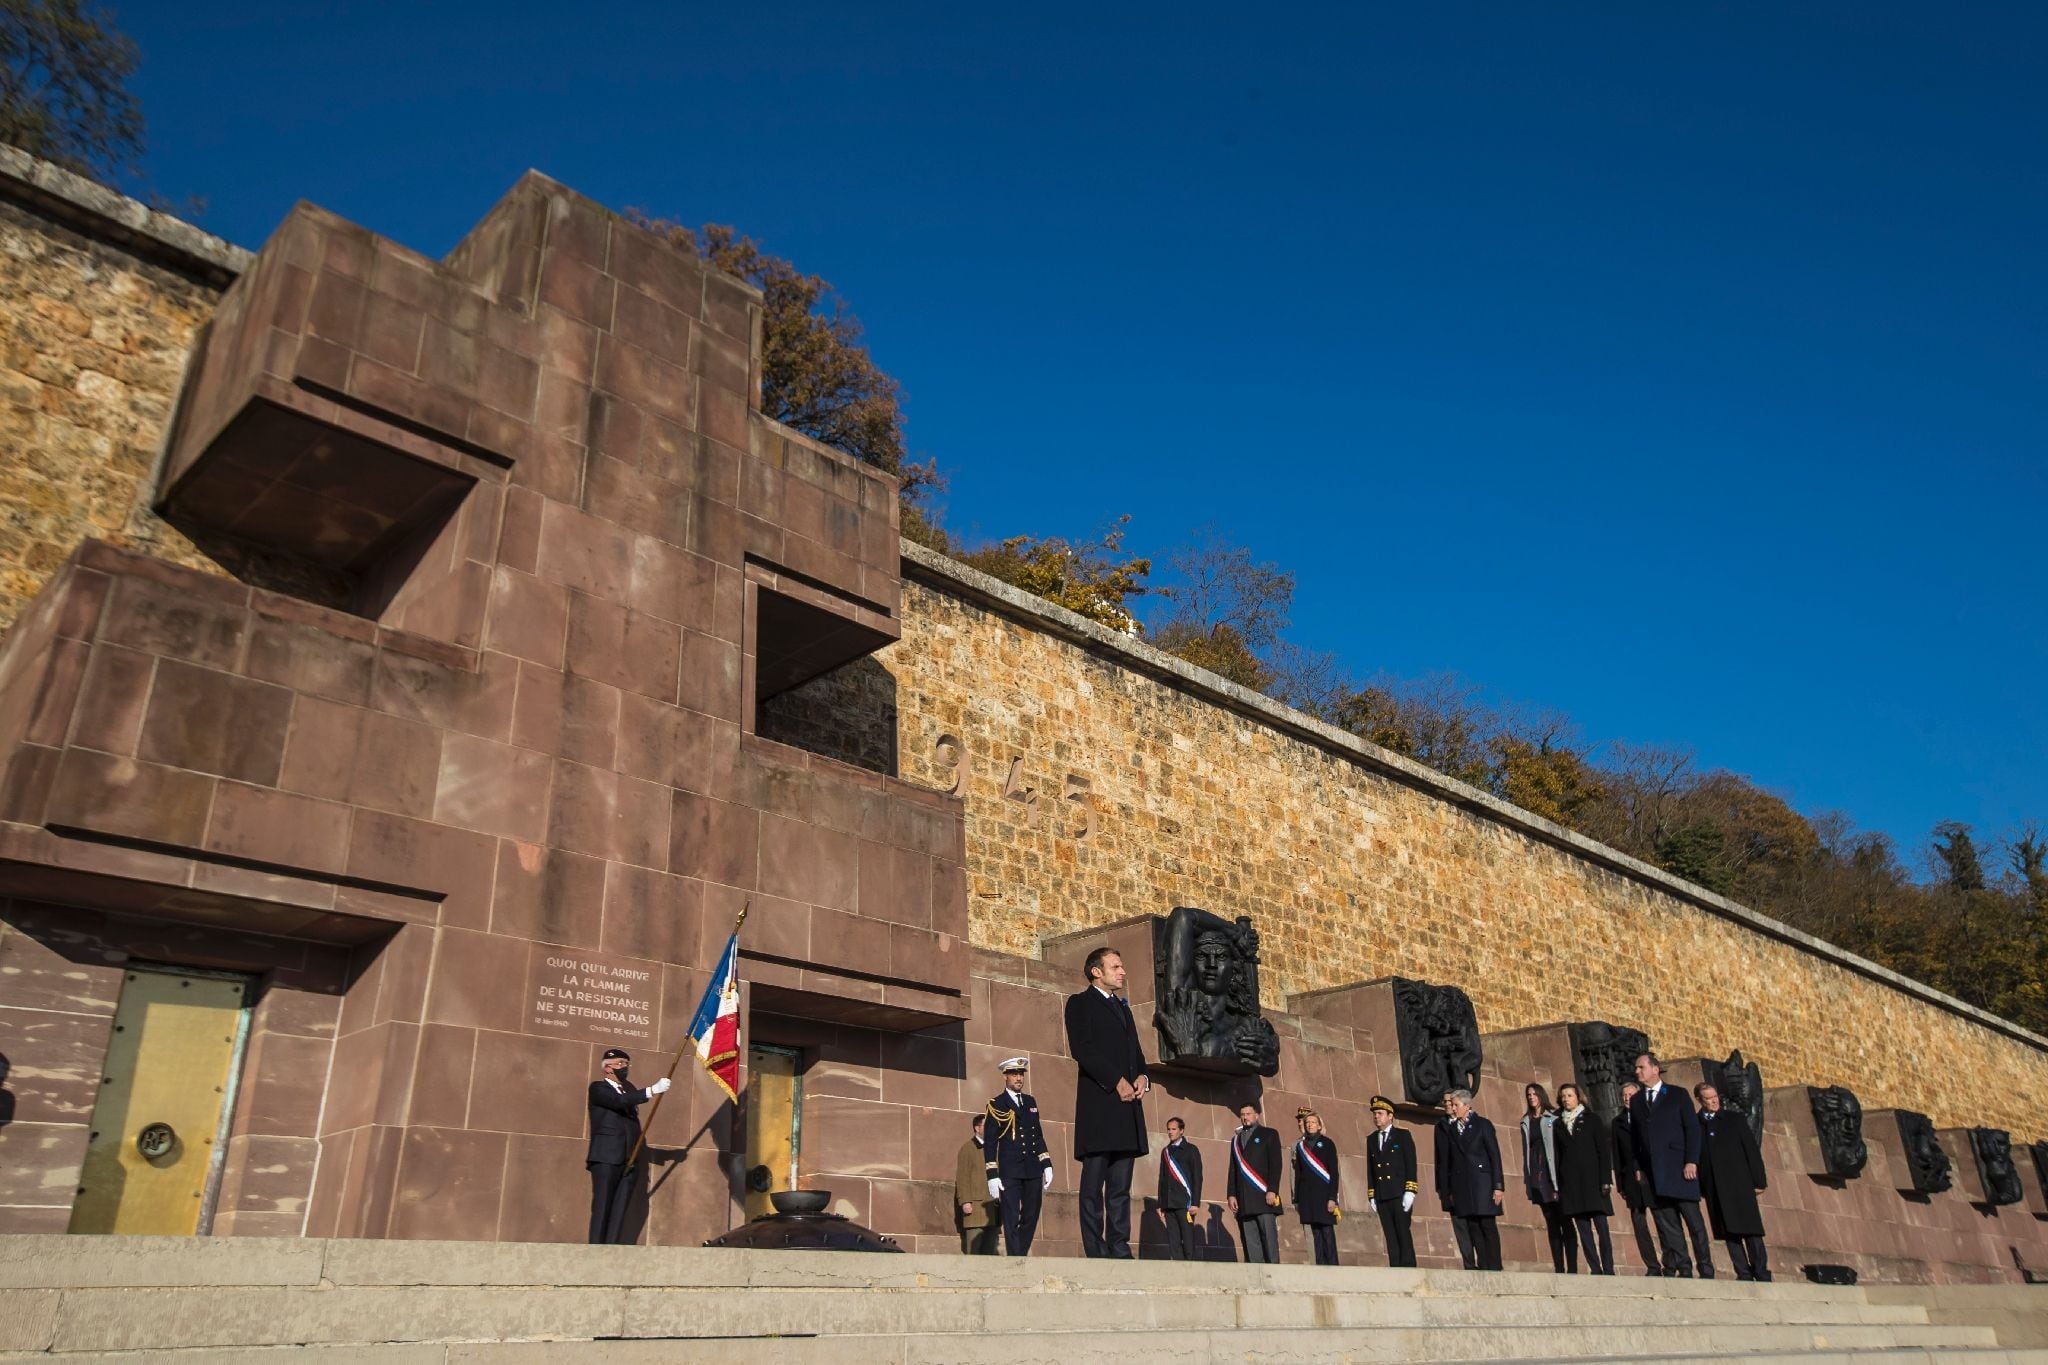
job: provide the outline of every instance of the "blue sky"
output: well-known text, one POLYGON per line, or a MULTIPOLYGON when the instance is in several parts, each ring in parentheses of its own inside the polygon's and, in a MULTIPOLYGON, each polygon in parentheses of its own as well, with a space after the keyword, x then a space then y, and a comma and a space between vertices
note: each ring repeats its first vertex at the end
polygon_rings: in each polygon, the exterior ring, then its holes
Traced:
POLYGON ((643 6, 129 3, 157 191, 206 199, 205 226, 251 247, 302 197, 423 250, 442 252, 530 165, 614 206, 732 224, 838 285, 867 325, 874 354, 907 388, 911 443, 950 471, 947 523, 970 534, 1084 534, 1127 511, 1134 549, 1161 554, 1206 524, 1299 575, 1293 636, 1367 674, 1454 671, 1520 702, 1569 712, 1590 738, 1686 744, 1811 810, 1835 808, 1917 850, 1935 820, 1963 818, 1987 836, 2048 812, 2048 575, 2043 569, 2048 470, 2048 6, 1898 4, 1243 6, 643 6))

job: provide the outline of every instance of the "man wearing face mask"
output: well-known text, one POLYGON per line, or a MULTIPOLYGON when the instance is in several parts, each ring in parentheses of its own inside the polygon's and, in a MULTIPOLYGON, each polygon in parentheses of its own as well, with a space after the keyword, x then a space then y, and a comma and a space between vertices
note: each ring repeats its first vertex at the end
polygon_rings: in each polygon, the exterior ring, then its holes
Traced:
POLYGON ((628 1186, 626 1180, 627 1164, 642 1131, 637 1107, 670 1088, 670 1080, 663 1076, 642 1090, 628 1085, 629 1053, 613 1047, 602 1052, 601 1078, 590 1083, 588 1100, 590 1137, 586 1160, 592 1183, 591 1215, 588 1240, 592 1245, 619 1242, 628 1186))

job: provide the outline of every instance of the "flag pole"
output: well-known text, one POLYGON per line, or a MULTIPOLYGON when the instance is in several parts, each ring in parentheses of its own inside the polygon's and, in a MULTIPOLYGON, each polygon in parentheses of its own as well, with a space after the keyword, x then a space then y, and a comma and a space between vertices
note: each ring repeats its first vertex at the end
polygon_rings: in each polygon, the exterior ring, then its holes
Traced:
MULTIPOLYGON (((667 1092, 654 1096, 651 1109, 626 1163, 628 1170, 635 1166, 667 1092)), ((686 1032, 671 1062, 666 1077, 673 1085, 673 1075, 680 1065, 685 1052, 690 1049, 695 1040, 686 1032)), ((732 933, 734 937, 738 935, 750 909, 750 898, 745 901, 736 919, 732 933)))

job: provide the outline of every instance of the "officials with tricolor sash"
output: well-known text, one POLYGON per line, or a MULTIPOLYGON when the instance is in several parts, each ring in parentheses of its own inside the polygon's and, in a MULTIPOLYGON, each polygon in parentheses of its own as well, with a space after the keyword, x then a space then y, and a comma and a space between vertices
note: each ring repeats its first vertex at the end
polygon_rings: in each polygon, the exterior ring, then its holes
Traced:
POLYGON ((1254 1101, 1247 1101, 1238 1108, 1240 1126, 1231 1139, 1227 1199, 1229 1209, 1238 1221, 1244 1261, 1251 1263, 1278 1263, 1277 1216, 1280 1206, 1281 1143, 1276 1131, 1260 1122, 1260 1106, 1254 1101))
POLYGON ((1293 1200, 1298 1218, 1311 1234, 1316 1265, 1338 1265, 1335 1226, 1341 1217, 1339 1201, 1339 1163, 1335 1144, 1325 1131, 1319 1114, 1313 1109, 1303 1105, 1296 1114, 1300 1135, 1293 1149, 1293 1200))
POLYGON ((1169 1260, 1196 1260, 1197 1229, 1202 1189, 1203 1171, 1201 1153, 1185 1136, 1185 1123, 1177 1116, 1168 1119, 1166 1126, 1167 1142, 1161 1151, 1157 1202, 1165 1220, 1169 1260))

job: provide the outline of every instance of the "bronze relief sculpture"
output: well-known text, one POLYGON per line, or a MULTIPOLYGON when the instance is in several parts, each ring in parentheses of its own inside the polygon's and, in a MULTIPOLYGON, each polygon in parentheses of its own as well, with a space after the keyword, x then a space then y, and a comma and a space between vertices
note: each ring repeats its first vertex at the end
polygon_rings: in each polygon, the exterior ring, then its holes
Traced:
POLYGON ((1624 1084, 1634 1080, 1634 1064, 1636 1057, 1652 1050, 1647 1035, 1640 1030, 1614 1025, 1603 1020, 1568 1024, 1568 1030, 1575 1076, 1584 1093, 1588 1108, 1610 1125, 1621 1112, 1620 1090, 1624 1084))
POLYGON ((1160 1063, 1232 1074, 1274 1076, 1279 1068, 1279 1042, 1275 1028, 1261 1014, 1258 989, 1259 937, 1248 916, 1231 921, 1201 908, 1180 906, 1154 924, 1155 1016, 1160 1063))
POLYGON ((1824 1168, 1829 1177, 1845 1180, 1858 1176, 1867 1164, 1868 1149, 1863 1136, 1861 1104, 1852 1091, 1840 1086, 1807 1088, 1824 1168))
POLYGON ((1931 1120, 1924 1113, 1899 1109, 1897 1117, 1901 1140, 1907 1157, 1909 1188, 1920 1193, 1931 1194, 1948 1190, 1953 1182, 1952 1162, 1936 1136, 1931 1120))
POLYGON ((1468 995, 1462 989, 1394 976, 1392 986, 1405 1095, 1409 1103, 1430 1108, 1441 1107, 1445 1092, 1456 1087, 1477 1091, 1482 1055, 1475 1010, 1468 995))

